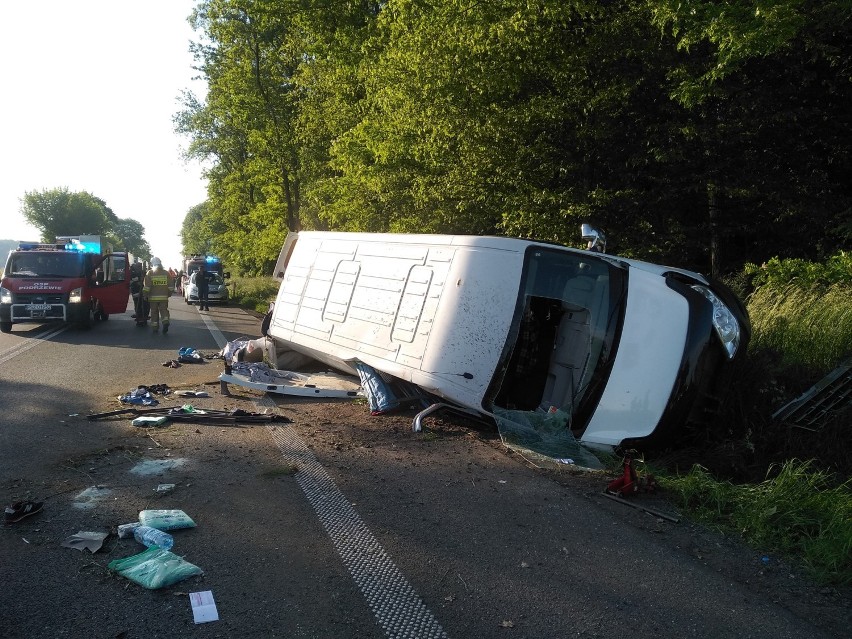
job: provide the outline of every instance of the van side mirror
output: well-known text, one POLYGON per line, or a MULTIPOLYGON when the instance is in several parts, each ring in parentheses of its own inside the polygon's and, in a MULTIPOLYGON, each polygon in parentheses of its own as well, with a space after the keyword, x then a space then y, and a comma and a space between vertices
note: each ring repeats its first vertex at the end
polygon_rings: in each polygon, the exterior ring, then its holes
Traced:
POLYGON ((224 272, 223 275, 223 279, 230 279, 231 275, 230 272, 224 272))
POLYGON ((606 246, 606 238, 602 231, 588 224, 585 223, 581 225, 581 233, 583 241, 587 242, 587 250, 594 252, 605 252, 606 246))

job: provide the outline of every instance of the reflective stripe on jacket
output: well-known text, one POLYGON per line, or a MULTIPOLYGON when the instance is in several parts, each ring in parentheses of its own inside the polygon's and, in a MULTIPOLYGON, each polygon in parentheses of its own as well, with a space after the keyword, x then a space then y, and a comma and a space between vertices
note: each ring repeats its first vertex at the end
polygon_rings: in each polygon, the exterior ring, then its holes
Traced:
POLYGON ((169 278, 169 274, 160 266, 149 270, 145 276, 143 288, 143 293, 147 296, 150 301, 161 301, 168 300, 171 294, 169 278))

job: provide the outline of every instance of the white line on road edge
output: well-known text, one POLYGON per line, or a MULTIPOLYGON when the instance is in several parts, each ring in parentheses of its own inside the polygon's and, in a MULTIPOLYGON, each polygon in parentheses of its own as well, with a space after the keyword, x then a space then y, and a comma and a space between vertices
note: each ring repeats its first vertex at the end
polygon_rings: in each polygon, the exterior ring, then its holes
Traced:
POLYGON ((199 311, 199 313, 205 325, 209 330, 220 349, 225 347, 224 346, 228 343, 223 334, 216 326, 214 322, 209 315, 203 314, 199 311))
POLYGON ((51 332, 40 335, 30 338, 23 338, 26 340, 10 349, 5 353, 0 356, 0 364, 4 363, 9 360, 38 345, 41 341, 45 341, 67 330, 68 327, 64 326, 51 332))
POLYGON ((363 522, 352 506, 291 426, 268 426, 286 461, 298 467, 295 477, 332 541, 334 546, 388 637, 403 639, 419 639, 446 638, 447 634, 363 522))

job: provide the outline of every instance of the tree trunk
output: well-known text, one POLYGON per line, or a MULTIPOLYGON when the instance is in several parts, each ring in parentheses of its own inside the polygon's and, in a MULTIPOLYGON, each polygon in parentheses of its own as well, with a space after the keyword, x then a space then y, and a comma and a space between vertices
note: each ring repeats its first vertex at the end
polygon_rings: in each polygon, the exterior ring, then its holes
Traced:
POLYGON ((710 272, 712 277, 718 278, 720 271, 720 264, 718 240, 718 216, 719 214, 717 192, 717 186, 710 180, 707 184, 709 228, 710 272))

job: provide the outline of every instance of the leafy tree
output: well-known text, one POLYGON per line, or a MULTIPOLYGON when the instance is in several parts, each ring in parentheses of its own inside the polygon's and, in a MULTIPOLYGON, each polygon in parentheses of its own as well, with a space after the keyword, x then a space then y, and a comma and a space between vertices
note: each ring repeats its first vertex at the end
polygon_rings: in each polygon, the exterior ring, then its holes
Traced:
POLYGON ((124 250, 143 260, 149 260, 151 257, 151 250, 149 244, 144 238, 144 226, 139 222, 131 218, 117 218, 113 225, 109 236, 116 250, 124 250))
POLYGON ((188 153, 194 157, 212 160, 216 165, 207 175, 210 181, 209 204, 206 213, 212 220, 210 225, 225 229, 228 239, 222 249, 242 272, 255 273, 272 267, 287 229, 299 229, 300 188, 300 168, 294 128, 297 107, 291 78, 303 50, 292 45, 293 36, 288 9, 300 6, 296 3, 255 0, 237 3, 226 0, 201 2, 192 17, 193 26, 204 31, 212 44, 195 48, 196 58, 208 81, 207 103, 203 105, 191 96, 185 96, 185 108, 176 121, 177 129, 194 136, 188 153))
POLYGON ((211 243, 213 235, 209 226, 210 217, 207 213, 208 205, 206 202, 192 207, 188 212, 184 219, 181 232, 182 242, 184 250, 187 255, 196 254, 205 254, 211 251, 212 248, 211 243))
POLYGON ((760 262, 775 254, 823 256, 850 242, 849 211, 852 206, 850 183, 852 136, 847 115, 852 95, 850 56, 850 2, 844 1, 773 0, 767 3, 741 2, 649 0, 654 23, 672 36, 681 58, 668 71, 670 96, 689 111, 688 131, 697 151, 692 157, 701 159, 692 172, 697 185, 706 184, 709 217, 704 229, 712 244, 722 246, 715 256, 717 261, 740 263, 745 254, 760 262), (800 231, 804 224, 818 231, 803 238, 800 231))
POLYGON ((852 146, 849 0, 775 0, 760 3, 701 0, 530 1, 406 0, 305 3, 298 0, 205 0, 191 19, 207 44, 195 46, 199 69, 209 83, 206 103, 188 95, 175 124, 192 138, 190 155, 209 161, 210 201, 185 236, 190 245, 203 240, 246 273, 267 272, 287 231, 304 227, 355 230, 509 234, 576 243, 580 222, 591 221, 609 230, 611 251, 718 273, 777 254, 817 257, 850 244, 852 146), (808 225, 808 239, 797 235, 808 225))
POLYGON ((100 199, 86 192, 71 193, 67 187, 28 192, 24 195, 21 213, 28 222, 41 231, 43 240, 51 242, 58 236, 83 234, 104 235, 111 229, 111 212, 100 199))

